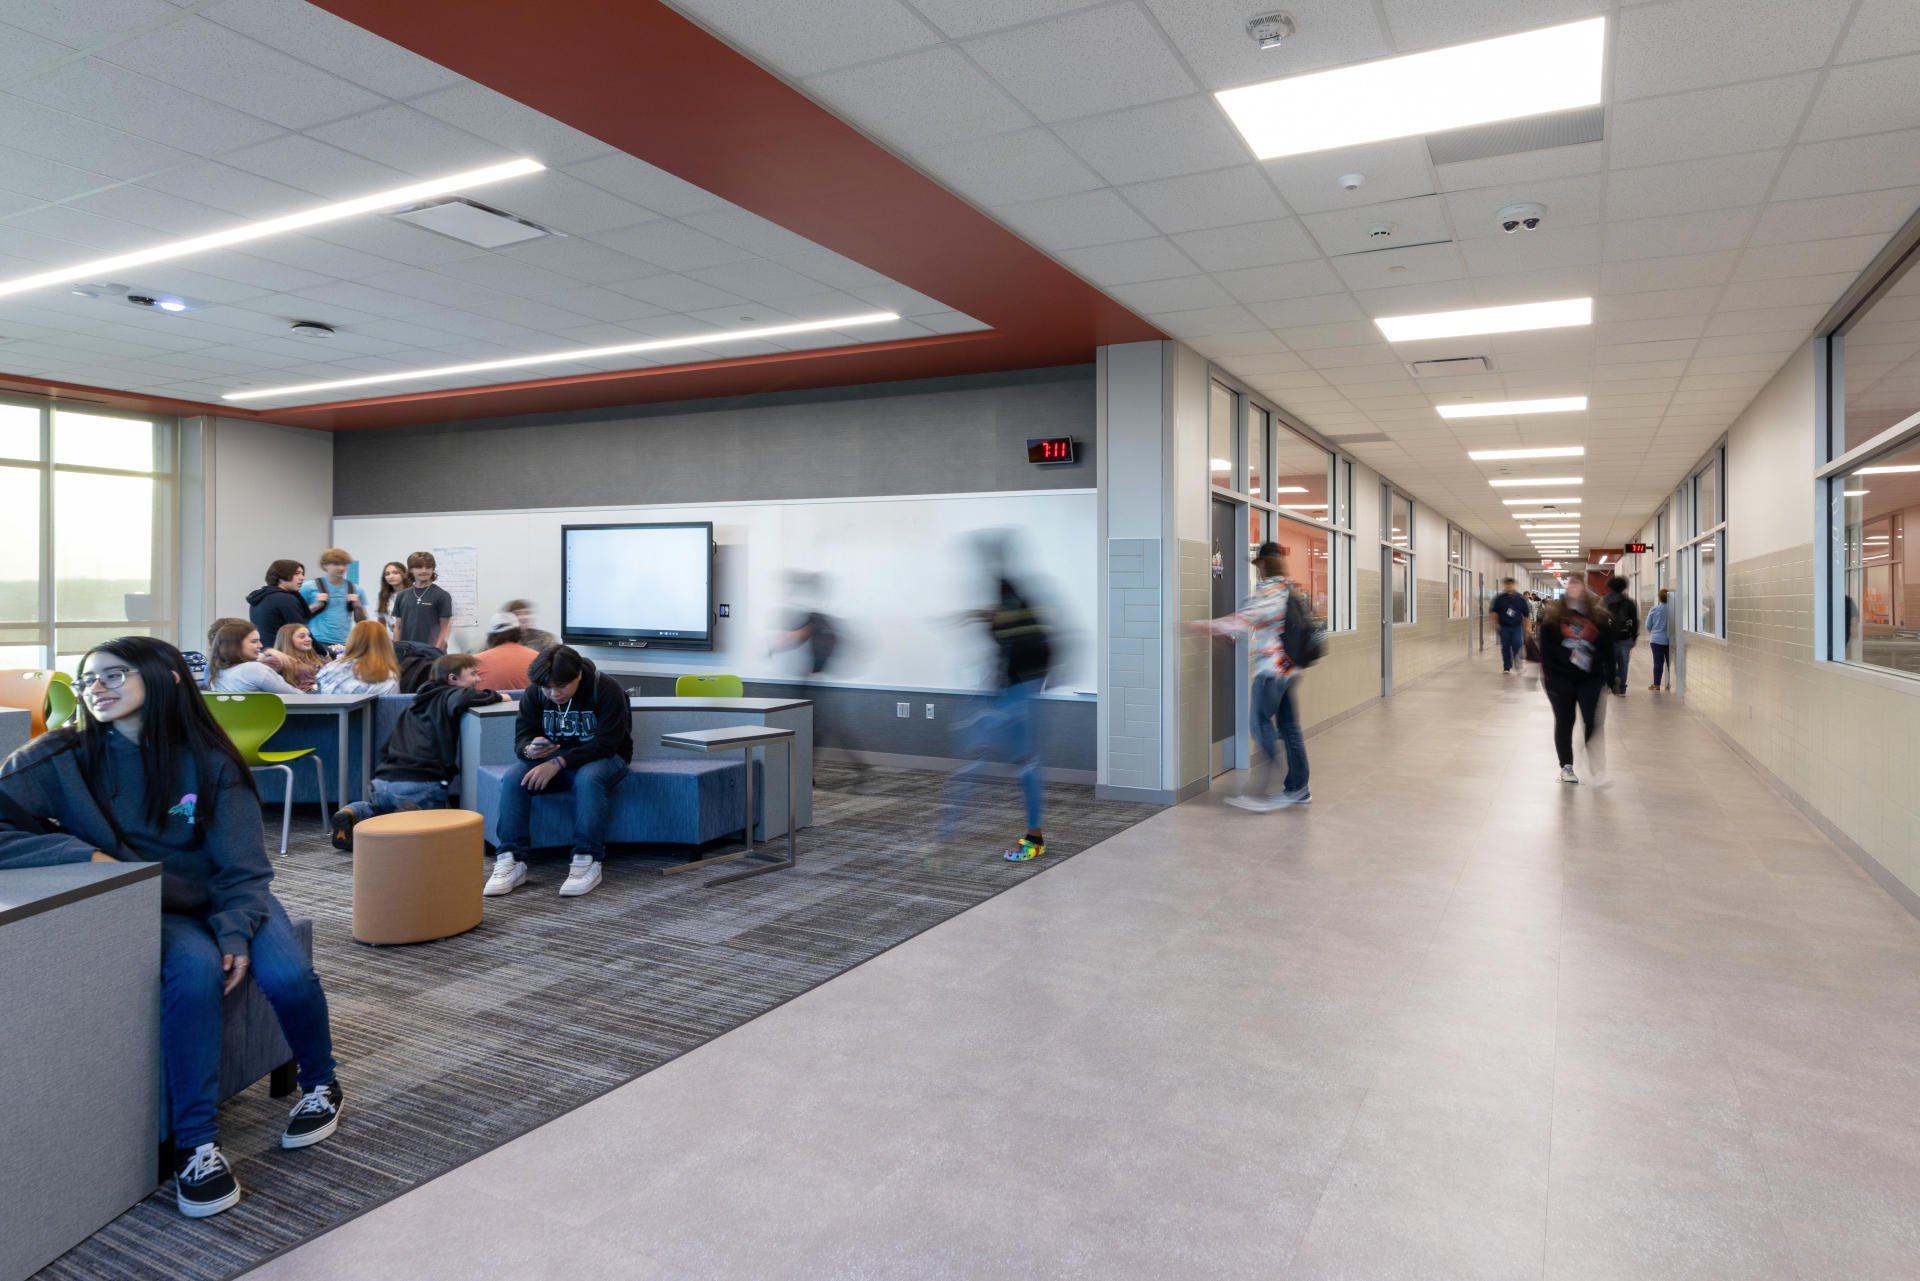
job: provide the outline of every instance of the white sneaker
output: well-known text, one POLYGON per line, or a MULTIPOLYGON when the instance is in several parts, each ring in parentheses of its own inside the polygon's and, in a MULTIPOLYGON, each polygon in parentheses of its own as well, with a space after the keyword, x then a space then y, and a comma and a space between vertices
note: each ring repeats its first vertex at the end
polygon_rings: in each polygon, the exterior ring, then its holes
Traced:
POLYGON ((1575 773, 1574 768, 1570 765, 1563 765, 1560 771, 1560 781, 1569 784, 1578 784, 1579 780, 1575 773))
POLYGON ((1225 797, 1225 804, 1251 812, 1260 813, 1269 812, 1278 807, 1278 797, 1261 795, 1252 793, 1245 793, 1225 797))
POLYGON ((1277 799, 1275 808, 1298 806, 1310 804, 1312 799, 1310 789, 1304 788, 1296 790, 1283 792, 1277 799))
POLYGON ((602 881, 602 863, 588 855, 576 855, 572 859, 568 876, 559 891, 561 897, 583 896, 596 888, 602 881))
POLYGON ((527 880, 526 865, 510 853, 501 853, 496 857, 491 874, 483 890, 484 896, 504 896, 527 880))

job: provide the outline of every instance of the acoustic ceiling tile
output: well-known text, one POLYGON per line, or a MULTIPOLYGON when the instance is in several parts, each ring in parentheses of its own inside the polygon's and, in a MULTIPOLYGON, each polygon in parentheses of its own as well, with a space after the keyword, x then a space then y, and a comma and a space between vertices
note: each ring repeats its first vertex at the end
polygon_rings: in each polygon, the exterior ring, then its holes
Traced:
POLYGON ((329 200, 346 199, 406 183, 418 176, 380 163, 302 135, 286 135, 221 157, 225 164, 329 200))
POLYGON ((1108 182, 1116 186, 1150 181, 1220 168, 1249 159, 1244 145, 1210 98, 1194 95, 1055 125, 1055 135, 1108 182))
POLYGON ((1384 0, 1383 10, 1395 41, 1395 49, 1400 52, 1446 46, 1512 34, 1518 30, 1537 29, 1606 13, 1614 7, 1610 0, 1530 0, 1520 18, 1508 0, 1451 0, 1439 5, 1427 0, 1384 0))
POLYGON ((1595 320, 1601 322, 1626 322, 1675 316, 1710 313, 1719 295, 1718 285, 1690 288, 1603 296, 1595 301, 1595 320))
POLYGON ((808 93, 844 119, 861 120, 878 139, 900 150, 911 151, 1032 126, 1035 118, 952 46, 942 45, 836 71, 807 80, 804 87, 808 93))
POLYGON ((1766 308, 1716 314, 1710 321, 1706 331, 1709 336, 1727 336, 1788 331, 1807 335, 1824 315, 1828 304, 1812 304, 1793 307, 1766 308))
POLYGON ((602 322, 615 323, 651 318, 665 314, 664 309, 601 286, 587 284, 550 293, 547 298, 552 304, 567 311, 602 322))
POLYGON ((1133 284, 1145 281, 1198 276, 1198 270, 1194 263, 1165 237, 1152 236, 1143 239, 1066 251, 1057 255, 1066 265, 1092 283, 1105 287, 1133 284))
POLYGON ((179 11, 158 0, 10 0, 0 8, 0 20, 39 36, 77 48, 91 48, 123 38, 153 24, 179 18, 179 11))
POLYGON ((1215 273, 1216 279, 1242 303, 1262 303, 1337 293, 1345 287, 1325 261, 1310 260, 1297 263, 1238 269, 1215 273))
POLYGON ((1303 261, 1318 257, 1318 249, 1295 220, 1283 219, 1182 233, 1172 237, 1176 244, 1202 268, 1208 271, 1222 271, 1303 261))
POLYGON ((1718 284, 1729 278, 1738 255, 1732 251, 1713 254, 1698 254, 1607 263, 1602 266, 1602 288, 1608 294, 1649 291, 1664 291, 1718 284))
POLYGON ((740 261, 752 256, 749 252, 671 219, 662 219, 595 234, 591 238, 604 246, 668 270, 687 271, 740 261))
POLYGON ((47 70, 57 63, 75 56, 75 48, 32 34, 21 28, 0 22, 0 83, 31 77, 47 70))
POLYGON ((1336 0, 1306 0, 1286 6, 1309 39, 1290 40, 1279 50, 1261 50, 1245 31, 1247 20, 1256 11, 1235 0, 1144 0, 1150 11, 1209 92, 1370 60, 1395 52, 1371 6, 1336 0))
POLYGON ((1149 318, 1154 324, 1175 337, 1182 338, 1204 337, 1210 335, 1244 332, 1246 327, 1257 323, 1245 309, 1234 304, 1183 310, 1149 312, 1149 318))
POLYGON ((1695 369, 1700 361, 1711 358, 1762 355, 1780 356, 1797 349, 1804 343, 1808 330, 1805 328, 1787 330, 1731 335, 1708 336, 1701 339, 1694 352, 1695 369))
POLYGON ((302 0, 228 0, 203 10, 203 16, 310 64, 395 99, 408 98, 458 81, 458 75, 302 0))
POLYGON ((674 218, 722 207, 724 203, 719 197, 634 157, 616 153, 564 166, 565 173, 664 217, 674 218))
POLYGON ((950 38, 958 39, 1016 26, 1104 3, 1108 0, 914 0, 914 8, 950 38))
POLYGON ((1897 229, 1920 205, 1920 188, 1897 188, 1889 190, 1802 200, 1776 202, 1765 206, 1753 231, 1752 246, 1878 233, 1884 236, 1897 229))
POLYGON ((1821 304, 1830 305, 1854 280, 1857 273, 1847 272, 1834 275, 1813 275, 1782 279, 1728 284, 1719 308, 1728 311, 1821 304))
POLYGON ((992 211, 994 217, 1036 246, 1054 253, 1088 246, 1130 241, 1152 236, 1156 228, 1111 189, 1101 189, 1003 206, 992 211))
POLYGON ((1335 269, 1353 290, 1374 289, 1460 279, 1469 274, 1458 247, 1450 242, 1348 255, 1332 260, 1335 269))
POLYGON ((1261 328, 1248 331, 1206 336, 1195 340, 1190 345, 1204 354, 1217 359, 1258 355, 1275 355, 1288 354, 1280 340, 1268 330, 1261 328))
POLYGON ((1866 235, 1749 249, 1742 253, 1732 277, 1735 281, 1762 280, 1862 270, 1886 244, 1885 235, 1866 235))
POLYGON ((687 312, 742 303, 746 300, 708 284, 682 275, 670 273, 636 280, 609 284, 607 289, 653 305, 667 312, 687 312))
POLYGON ((1319 212, 1432 194, 1436 188, 1424 141, 1416 137, 1260 162, 1272 182, 1292 209, 1298 213, 1319 212), (1349 192, 1340 185, 1341 177, 1359 173, 1365 180, 1360 188, 1349 192))
POLYGON ((1804 144, 1791 148, 1771 196, 1777 201, 1920 186, 1920 127, 1899 132, 1804 144))
POLYGON ((1793 138, 1819 78, 1813 72, 1615 104, 1608 129, 1611 165, 1623 168, 1692 160, 1786 146, 1793 138))
POLYGON ((841 67, 893 55, 939 43, 941 34, 899 0, 786 0, 773 6, 758 0, 676 0, 673 6, 740 49, 753 49, 755 58, 790 79, 803 79, 841 67))
POLYGON ((1798 138, 1807 142, 1910 129, 1917 121, 1913 90, 1920 73, 1920 54, 1830 69, 1798 138))
POLYGON ((1859 6, 1837 58, 1840 63, 1881 58, 1899 54, 1920 52, 1920 9, 1907 0, 1864 0, 1859 6))
MULTIPOLYGON (((413 176, 428 177, 502 162, 515 158, 514 151, 406 106, 394 104, 306 131, 308 136, 413 176)), ((545 175, 535 173, 489 189, 488 201, 538 183, 545 175)))
POLYGON ((1137 311, 1148 313, 1177 311, 1234 304, 1231 296, 1207 275, 1191 275, 1112 287, 1107 291, 1125 305, 1137 311))
POLYGON ((106 46, 96 55, 102 60, 286 128, 299 130, 379 107, 386 99, 298 58, 245 37, 230 28, 196 16, 164 25, 106 46))
POLYGON ((1582 174, 1574 176, 1536 181, 1520 181, 1450 192, 1443 197, 1456 236, 1463 241, 1480 238, 1503 239, 1521 232, 1507 233, 1499 214, 1505 207, 1522 202, 1542 205, 1546 210, 1541 230, 1559 230, 1599 223, 1605 182, 1600 174, 1582 174))
POLYGON ((1603 172, 1607 164, 1606 143, 1596 142, 1567 145, 1437 166, 1438 190, 1453 192, 1532 185, 1603 172))
POLYGON ((1766 195, 1780 162, 1780 152, 1758 152, 1675 164, 1616 170, 1609 176, 1607 215, 1610 220, 1636 219, 1758 204, 1766 195))
POLYGON ((1460 247, 1470 272, 1477 276, 1553 270, 1596 263, 1600 258, 1600 227, 1591 224, 1583 226, 1544 228, 1497 238, 1483 238, 1464 241, 1460 247))
MULTIPOLYGON (((761 258, 687 269, 686 274, 694 279, 755 302, 770 304, 821 293, 820 282, 761 258)), ((918 306, 928 310, 942 310, 942 305, 914 293, 912 303, 904 302, 893 309, 907 316, 918 306)))
POLYGON ((1136 6, 1128 4, 1076 12, 969 40, 960 46, 974 62, 1042 121, 1054 122, 1084 117, 1193 93, 1198 89, 1152 21, 1136 6))
MULTIPOLYGON (((274 137, 280 130, 271 123, 93 58, 65 65, 11 90, 11 98, 111 129, 134 139, 151 140, 193 155, 209 156, 274 137)), ((160 167, 149 159, 146 169, 160 167)), ((70 126, 70 118, 57 123, 70 126)))
POLYGON ((1452 238, 1445 207, 1437 196, 1427 196, 1302 215, 1300 221, 1328 257, 1365 252, 1382 248, 1446 241, 1452 238), (1375 236, 1376 231, 1385 231, 1385 236, 1375 236))
POLYGON ((915 160, 938 181, 968 197, 975 204, 991 207, 1094 189, 1105 184, 1048 130, 1039 128, 933 148, 916 153, 915 160))
POLYGON ((1606 226, 1603 255, 1609 261, 1670 257, 1733 250, 1743 247, 1758 215, 1758 206, 1615 221, 1606 226))
POLYGON ((1658 341, 1670 339, 1697 338, 1702 334, 1707 319, 1706 315, 1695 315, 1603 323, 1594 326, 1596 342, 1603 344, 1658 341))
MULTIPOLYGON (((1348 292, 1330 294, 1254 303, 1248 308, 1266 325, 1284 337, 1285 331, 1292 330, 1308 336, 1319 326, 1364 321, 1364 314, 1348 292)), ((1366 329, 1377 335, 1378 330, 1367 324, 1366 329)))
MULTIPOLYGON (((499 256, 545 272, 556 273, 570 280, 600 285, 658 274, 656 267, 592 241, 568 237, 542 239, 504 247, 495 253, 499 256)), ((565 288, 567 282, 557 282, 556 287, 565 288)))
POLYGON ((1617 15, 1613 46, 1613 92, 1622 100, 1810 70, 1823 66, 1849 16, 1849 7, 1835 4, 1809 6, 1802 0, 1673 0, 1629 8, 1617 15))
POLYGON ((1163 232, 1172 233, 1248 223, 1285 217, 1287 208, 1257 165, 1237 161, 1231 167, 1125 186, 1118 193, 1163 232))

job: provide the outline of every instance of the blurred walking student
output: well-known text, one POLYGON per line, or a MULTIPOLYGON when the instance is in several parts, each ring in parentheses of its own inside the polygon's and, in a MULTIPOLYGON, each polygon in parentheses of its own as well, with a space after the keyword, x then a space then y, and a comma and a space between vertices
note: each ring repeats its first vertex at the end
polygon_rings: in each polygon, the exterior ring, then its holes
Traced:
POLYGON ((1580 781, 1574 770, 1572 731, 1576 709, 1581 717, 1590 761, 1599 766, 1596 738, 1602 693, 1610 686, 1614 662, 1610 615, 1588 589, 1583 575, 1569 576, 1563 596, 1544 605, 1537 634, 1541 655, 1543 684, 1554 713, 1554 739, 1562 783, 1576 784, 1580 781))
POLYGON ((469 709, 501 702, 502 696, 479 686, 480 667, 472 654, 443 655, 433 663, 431 682, 417 692, 389 735, 373 777, 369 798, 342 806, 332 817, 332 843, 337 850, 351 851, 353 826, 365 818, 402 811, 448 808, 448 785, 459 769, 460 721, 469 709))
POLYGON ((495 615, 491 621, 484 651, 476 657, 479 688, 493 691, 521 690, 527 687, 529 667, 539 652, 523 642, 523 635, 513 614, 503 612, 495 615))
POLYGON ((284 679, 303 693, 312 693, 318 673, 329 662, 329 656, 317 650, 309 627, 304 624, 289 623, 281 627, 273 649, 281 656, 280 673, 284 679))
MULTIPOLYGON (((841 628, 838 622, 821 608, 826 581, 818 574, 797 572, 789 575, 789 589, 792 600, 788 629, 773 643, 772 652, 797 651, 801 661, 800 684, 810 687, 820 682, 834 664, 841 647, 841 628)), ((826 705, 816 697, 813 701, 814 741, 846 749, 833 732, 837 726, 826 711, 826 705)), ((871 768, 856 756, 850 760, 856 771, 864 775, 871 768)))
POLYGON ((396 561, 386 563, 382 570, 381 585, 377 597, 374 618, 388 628, 390 634, 397 630, 398 622, 395 603, 400 593, 405 590, 411 580, 405 563, 396 561))
POLYGON ((431 552, 417 551, 407 557, 407 569, 412 582, 395 597, 393 608, 397 623, 393 639, 426 645, 444 651, 450 634, 453 603, 450 594, 437 585, 437 563, 431 552))
POLYGON ((1669 589, 1663 588, 1658 591, 1657 604, 1647 613, 1646 624, 1653 664, 1653 683, 1649 688, 1656 692, 1672 687, 1666 671, 1670 656, 1670 641, 1668 601, 1669 589))
POLYGON ((1630 583, 1624 576, 1614 575, 1608 581, 1609 593, 1601 602, 1609 617, 1614 660, 1611 687, 1617 695, 1625 697, 1632 650, 1640 630, 1638 606, 1625 592, 1630 583))
POLYGON ((1516 590, 1516 580, 1508 578, 1503 581, 1503 590, 1491 601, 1490 612, 1496 625, 1504 673, 1510 673, 1521 665, 1524 652, 1525 629, 1533 611, 1526 598, 1516 590))
POLYGON ((342 655, 322 668, 316 677, 316 692, 329 695, 366 694, 384 695, 400 692, 400 668, 392 641, 383 625, 372 619, 354 625, 342 655))
MULTIPOLYGON (((218 693, 270 692, 286 697, 299 697, 301 692, 263 659, 260 633, 250 620, 236 618, 218 620, 210 632, 206 689, 218 693)), ((276 654, 276 661, 284 663, 284 658, 276 654)))
POLYGON ((1249 636, 1254 664, 1253 725, 1262 760, 1257 775, 1243 794, 1228 798, 1228 804, 1258 812, 1311 803, 1309 767, 1293 686, 1301 671, 1317 659, 1320 639, 1303 591, 1285 577, 1286 566, 1280 545, 1270 541, 1261 544, 1254 558, 1257 582, 1236 612, 1198 626, 1221 635, 1249 636), (1286 775, 1279 788, 1275 784, 1282 743, 1285 751, 1286 775))
POLYGON ((348 552, 337 547, 323 550, 319 562, 323 576, 305 582, 300 591, 311 612, 309 623, 314 640, 323 648, 344 644, 352 625, 366 617, 358 586, 344 576, 352 558, 348 552))
POLYGON ((247 597, 250 619, 264 641, 269 641, 277 637, 282 626, 288 623, 308 623, 311 611, 300 590, 305 580, 304 565, 288 558, 271 562, 264 574, 264 585, 253 590, 247 597))
POLYGON ((537 628, 534 602, 526 599, 513 599, 502 605, 502 612, 513 615, 521 632, 520 642, 537 653, 560 643, 553 633, 537 628))

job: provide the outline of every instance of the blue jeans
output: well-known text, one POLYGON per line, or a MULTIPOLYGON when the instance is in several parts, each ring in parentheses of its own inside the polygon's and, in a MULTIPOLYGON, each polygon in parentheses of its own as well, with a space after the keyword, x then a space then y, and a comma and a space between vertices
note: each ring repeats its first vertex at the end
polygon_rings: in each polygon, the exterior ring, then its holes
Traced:
MULTIPOLYGON (((164 1086, 175 1147, 184 1151, 215 1140, 222 1040, 223 982, 220 947, 204 921, 194 916, 167 913, 162 920, 162 1039, 164 1086)), ((252 978, 273 1007, 299 1066, 298 1079, 302 1091, 332 1082, 335 1072, 327 1004, 322 987, 279 900, 269 896, 268 916, 252 940, 250 950, 252 978)))
POLYGON ((353 813, 357 821, 383 814, 408 811, 448 809, 447 787, 439 782, 411 780, 387 780, 375 778, 372 783, 370 800, 354 802, 344 807, 353 813))
POLYGON ((1510 670, 1523 659, 1524 649, 1524 630, 1522 625, 1499 625, 1497 629, 1503 666, 1503 670, 1510 670))
POLYGON ((1039 680, 1010 684, 998 694, 991 709, 974 719, 967 738, 971 762, 950 777, 949 798, 942 824, 943 835, 949 833, 965 796, 970 794, 975 782, 996 758, 1018 765, 1028 829, 1040 831, 1043 823, 1043 789, 1034 720, 1034 705, 1043 685, 1039 680))
POLYGON ((1633 640, 1615 640, 1613 644, 1615 665, 1614 678, 1614 687, 1624 694, 1627 687, 1629 663, 1634 645, 1633 640))
POLYGON ((1309 785, 1309 766, 1291 683, 1273 675, 1262 675, 1256 678, 1253 693, 1254 730, 1262 758, 1263 785, 1257 790, 1270 795, 1272 775, 1279 759, 1279 744, 1284 743, 1287 769, 1283 790, 1290 792, 1304 791, 1309 785))
POLYGON ((595 761, 578 768, 564 768, 549 783, 543 793, 528 792, 522 784, 523 777, 540 762, 518 761, 503 776, 500 807, 496 822, 497 850, 523 856, 529 851, 531 810, 536 795, 573 791, 575 812, 572 851, 575 856, 586 855, 598 861, 605 857, 605 834, 611 821, 612 795, 626 775, 629 762, 616 756, 595 761))

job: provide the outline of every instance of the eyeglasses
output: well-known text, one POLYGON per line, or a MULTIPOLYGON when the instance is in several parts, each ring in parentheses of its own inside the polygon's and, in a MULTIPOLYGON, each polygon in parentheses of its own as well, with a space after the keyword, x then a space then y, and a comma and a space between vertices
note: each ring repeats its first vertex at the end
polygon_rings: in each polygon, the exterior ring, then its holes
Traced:
POLYGON ((97 684, 108 690, 119 690, 134 673, 132 668, 114 668, 95 674, 88 674, 77 677, 73 683, 76 691, 85 694, 97 684))

